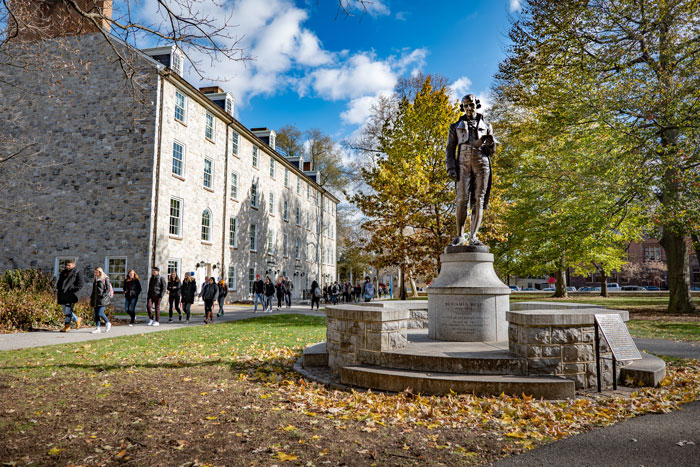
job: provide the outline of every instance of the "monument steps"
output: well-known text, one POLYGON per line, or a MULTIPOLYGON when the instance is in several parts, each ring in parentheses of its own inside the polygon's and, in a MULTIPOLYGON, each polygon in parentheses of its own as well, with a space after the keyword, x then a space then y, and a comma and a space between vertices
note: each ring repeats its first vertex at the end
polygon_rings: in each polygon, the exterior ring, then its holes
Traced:
POLYGON ((358 352, 358 360, 364 364, 391 368, 446 373, 490 375, 515 374, 519 375, 526 374, 527 368, 527 361, 517 356, 481 356, 477 357, 461 356, 426 355, 403 352, 379 352, 363 350, 358 352))
POLYGON ((367 365, 354 365, 341 368, 341 382, 346 385, 385 391, 400 392, 410 388, 414 393, 437 395, 443 395, 451 393, 472 393, 476 395, 497 395, 503 393, 515 396, 527 395, 538 399, 559 400, 575 397, 575 383, 571 380, 554 376, 492 375, 482 375, 447 373, 431 372, 380 367, 367 365))

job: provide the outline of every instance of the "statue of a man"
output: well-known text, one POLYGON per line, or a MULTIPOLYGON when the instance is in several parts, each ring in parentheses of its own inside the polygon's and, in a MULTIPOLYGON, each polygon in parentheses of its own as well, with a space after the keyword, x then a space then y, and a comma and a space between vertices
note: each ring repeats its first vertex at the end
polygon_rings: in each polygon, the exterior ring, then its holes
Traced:
POLYGON ((471 245, 480 246, 484 244, 477 238, 477 233, 482 222, 484 212, 488 207, 491 185, 491 167, 490 156, 494 153, 495 142, 491 125, 485 121, 483 115, 477 111, 481 106, 479 101, 474 94, 467 94, 461 101, 460 108, 464 113, 457 122, 450 125, 448 141, 446 151, 446 164, 448 173, 456 182, 456 208, 457 234, 451 245, 471 245), (468 239, 462 235, 470 204, 471 206, 470 235, 468 239))

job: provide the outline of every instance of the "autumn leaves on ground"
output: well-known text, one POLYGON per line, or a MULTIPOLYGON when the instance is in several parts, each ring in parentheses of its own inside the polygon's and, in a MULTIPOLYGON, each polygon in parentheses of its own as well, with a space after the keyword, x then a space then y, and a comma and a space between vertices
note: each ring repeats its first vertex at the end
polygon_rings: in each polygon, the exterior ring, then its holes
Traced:
POLYGON ((92 342, 0 353, 0 391, 3 401, 0 420, 0 461, 12 465, 37 464, 84 465, 342 465, 478 465, 573 434, 640 414, 675 410, 679 404, 700 398, 700 365, 695 360, 672 364, 661 389, 642 389, 626 397, 550 402, 508 397, 479 398, 468 395, 425 397, 409 393, 391 394, 334 391, 301 379, 291 368, 306 344, 323 340, 326 328, 322 318, 294 315, 280 315, 229 323, 92 342))

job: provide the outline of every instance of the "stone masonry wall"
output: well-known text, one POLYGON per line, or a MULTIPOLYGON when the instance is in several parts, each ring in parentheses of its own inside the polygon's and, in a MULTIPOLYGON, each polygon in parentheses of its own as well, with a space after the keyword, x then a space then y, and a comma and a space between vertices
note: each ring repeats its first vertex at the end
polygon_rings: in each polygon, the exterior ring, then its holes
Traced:
POLYGON ((343 306, 331 306, 326 308, 327 320, 327 332, 326 349, 328 353, 328 365, 331 370, 337 373, 343 367, 358 363, 357 356, 360 350, 383 351, 405 347, 408 343, 407 336, 407 321, 409 317, 409 310, 388 310, 377 307, 350 305, 343 306))
POLYGON ((127 269, 134 268, 144 277, 147 270, 152 187, 157 78, 155 69, 138 58, 131 64, 137 69, 132 81, 128 81, 113 53, 100 34, 89 34, 36 43, 16 43, 3 49, 1 61, 9 60, 17 66, 0 65, 0 151, 6 156, 19 151, 18 156, 0 166, 0 270, 33 267, 53 273, 59 257, 75 257, 79 268, 91 279, 93 267, 105 267, 106 257, 126 257, 127 269))

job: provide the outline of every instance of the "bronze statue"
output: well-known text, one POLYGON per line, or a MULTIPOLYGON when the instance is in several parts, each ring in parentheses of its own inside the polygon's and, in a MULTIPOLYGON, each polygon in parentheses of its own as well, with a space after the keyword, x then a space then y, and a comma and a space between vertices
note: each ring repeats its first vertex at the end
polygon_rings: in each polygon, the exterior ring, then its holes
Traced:
POLYGON ((456 180, 456 209, 457 235, 450 245, 464 245, 483 246, 482 242, 477 238, 477 233, 482 222, 484 212, 488 207, 491 185, 491 166, 490 157, 493 153, 495 148, 495 142, 491 125, 485 121, 483 115, 476 110, 481 107, 480 102, 473 93, 462 97, 460 108, 464 113, 457 122, 450 125, 448 141, 446 151, 446 162, 448 174, 456 180), (464 225, 471 204, 470 235, 468 239, 463 236, 464 225))

